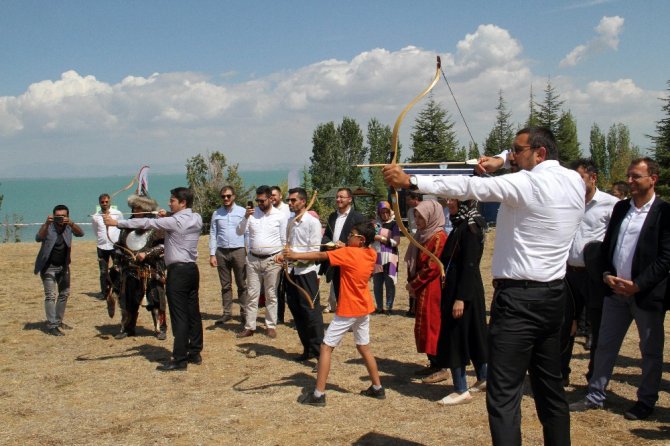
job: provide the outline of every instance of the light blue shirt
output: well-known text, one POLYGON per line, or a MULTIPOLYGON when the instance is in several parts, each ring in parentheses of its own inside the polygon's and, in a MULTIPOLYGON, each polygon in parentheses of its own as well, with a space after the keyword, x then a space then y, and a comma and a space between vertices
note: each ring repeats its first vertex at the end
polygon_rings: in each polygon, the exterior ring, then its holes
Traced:
POLYGON ((244 235, 237 235, 236 228, 245 217, 246 209, 234 203, 232 209, 228 210, 225 206, 217 209, 212 215, 210 231, 209 244, 210 255, 215 255, 217 248, 233 249, 234 248, 241 248, 245 246, 244 235))

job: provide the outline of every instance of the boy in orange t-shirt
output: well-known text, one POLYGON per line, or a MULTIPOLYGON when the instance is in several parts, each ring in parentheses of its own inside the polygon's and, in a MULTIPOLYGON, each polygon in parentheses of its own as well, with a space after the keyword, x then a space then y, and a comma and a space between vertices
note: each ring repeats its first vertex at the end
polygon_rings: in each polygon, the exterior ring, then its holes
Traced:
POLYGON ((381 384, 376 361, 369 348, 369 315, 374 312, 375 306, 370 292, 368 283, 373 271, 377 254, 369 245, 374 241, 375 229, 371 223, 359 223, 353 227, 345 247, 330 251, 318 252, 293 252, 285 249, 284 258, 291 260, 328 260, 332 266, 340 266, 340 296, 335 317, 329 325, 320 348, 316 386, 314 392, 301 395, 298 401, 303 404, 318 406, 326 406, 325 389, 330 367, 332 352, 340 343, 345 334, 351 329, 354 333, 356 346, 363 359, 372 383, 369 388, 360 392, 363 395, 378 399, 385 399, 385 391, 381 384))

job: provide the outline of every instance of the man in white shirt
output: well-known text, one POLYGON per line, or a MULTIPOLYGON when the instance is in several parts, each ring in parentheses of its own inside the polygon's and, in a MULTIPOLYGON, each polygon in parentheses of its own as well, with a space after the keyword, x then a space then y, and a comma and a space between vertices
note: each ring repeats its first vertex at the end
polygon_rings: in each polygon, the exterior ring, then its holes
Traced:
POLYGON ((568 407, 561 381, 560 362, 560 331, 565 306, 566 290, 564 285, 565 267, 569 249, 584 212, 585 185, 578 173, 559 166, 557 142, 549 129, 533 127, 520 130, 515 137, 510 162, 520 170, 511 174, 487 178, 459 176, 408 176, 396 165, 385 165, 383 172, 386 183, 397 188, 407 188, 461 200, 474 199, 481 201, 501 203, 497 218, 497 234, 492 263, 495 291, 489 327, 489 354, 487 385, 487 407, 493 445, 521 444, 520 409, 525 375, 529 372, 538 417, 543 426, 544 442, 548 445, 570 445, 570 421, 568 407))
POLYGON ((109 266, 110 260, 114 251, 114 244, 118 241, 120 230, 114 226, 106 227, 103 221, 103 215, 108 214, 116 221, 123 219, 123 214, 118 210, 111 207, 111 199, 109 194, 104 193, 99 196, 99 201, 100 211, 95 213, 92 217, 92 226, 93 230, 96 235, 97 247, 97 255, 100 274, 101 300, 105 299, 111 288, 111 281, 109 277, 109 266))
POLYGON ((585 213, 569 252, 566 275, 567 282, 573 298, 566 307, 566 318, 564 328, 562 347, 562 373, 565 386, 569 383, 570 365, 575 336, 577 320, 585 306, 592 333, 589 367, 587 375, 588 380, 592 371, 593 361, 597 347, 603 300, 602 288, 599 283, 594 283, 586 268, 584 249, 588 243, 602 241, 609 223, 613 207, 619 200, 615 197, 599 190, 597 186, 598 173, 596 164, 591 160, 580 159, 573 162, 571 166, 582 178, 586 186, 585 207, 585 213))
MULTIPOLYGON (((305 361, 312 358, 318 358, 323 337, 323 318, 319 301, 318 265, 312 261, 298 261, 289 267, 290 280, 286 281, 287 304, 292 314, 299 337, 303 347, 303 353, 295 359, 298 361, 305 361), (307 301, 308 296, 313 305, 307 301), (301 292, 297 287, 303 288, 301 292), (307 295, 303 294, 303 290, 307 295)), ((304 211, 307 201, 307 195, 304 188, 294 188, 289 190, 289 205, 292 212, 296 215, 288 224, 288 233, 287 237, 289 248, 295 252, 320 252, 321 232, 321 225, 319 220, 308 213, 304 211)), ((283 261, 283 256, 279 255, 278 261, 283 261)))
POLYGON ((291 211, 289 205, 283 202, 283 195, 282 191, 280 187, 275 185, 271 187, 272 195, 271 195, 273 206, 278 210, 282 212, 287 220, 291 217, 291 211))
POLYGON ((631 199, 621 200, 615 205, 603 243, 602 251, 607 269, 603 274, 603 281, 612 291, 604 299, 598 348, 586 398, 569 406, 572 411, 580 411, 603 408, 606 397, 606 390, 623 340, 632 321, 636 324, 640 338, 641 364, 641 378, 637 393, 637 402, 623 414, 625 418, 631 420, 642 420, 650 416, 657 401, 661 380, 663 363, 665 300, 670 264, 670 205, 655 195, 655 185, 659 178, 659 164, 648 158, 640 158, 632 161, 628 168, 627 177, 631 190, 631 199))
POLYGON ((265 319, 268 337, 276 339, 277 309, 277 301, 276 288, 278 277, 281 271, 281 265, 275 262, 275 258, 281 251, 286 242, 286 236, 287 220, 284 214, 273 206, 271 187, 264 185, 256 189, 256 198, 257 208, 246 209, 246 215, 237 228, 237 235, 246 234, 248 242, 247 269, 247 301, 245 305, 245 328, 237 334, 238 338, 253 336, 256 330, 256 321, 261 288, 264 289, 266 302, 265 319))

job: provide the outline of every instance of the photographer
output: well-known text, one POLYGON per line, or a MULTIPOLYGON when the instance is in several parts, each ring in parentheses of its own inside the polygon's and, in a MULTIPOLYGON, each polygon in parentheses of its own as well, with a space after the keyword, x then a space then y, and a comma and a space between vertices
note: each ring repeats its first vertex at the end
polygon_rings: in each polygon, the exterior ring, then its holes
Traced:
POLYGON ((83 230, 69 219, 69 209, 64 205, 58 205, 54 207, 52 215, 48 216, 46 222, 41 226, 36 235, 36 241, 41 243, 41 247, 36 259, 34 273, 39 273, 43 283, 45 294, 45 309, 47 320, 47 333, 54 336, 63 336, 61 329, 71 329, 71 327, 63 323, 63 319, 70 290, 70 277, 69 270, 72 236, 80 237, 84 235, 83 230))

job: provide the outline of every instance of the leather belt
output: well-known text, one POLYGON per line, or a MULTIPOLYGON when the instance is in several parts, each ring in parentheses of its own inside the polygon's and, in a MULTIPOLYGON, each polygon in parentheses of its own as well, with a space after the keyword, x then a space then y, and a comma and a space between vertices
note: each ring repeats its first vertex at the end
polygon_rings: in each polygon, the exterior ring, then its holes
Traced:
POLYGON ((265 255, 256 254, 252 252, 251 251, 251 255, 259 259, 266 259, 275 256, 281 252, 279 251, 277 251, 277 252, 265 255))
POLYGON ((567 268, 565 268, 569 271, 576 272, 582 272, 586 271, 586 267, 575 266, 567 265, 567 268))
POLYGON ((513 288, 511 287, 520 288, 548 288, 556 286, 563 284, 563 279, 559 279, 551 281, 544 282, 529 280, 501 279, 494 279, 493 284, 494 288, 498 289, 513 288))

